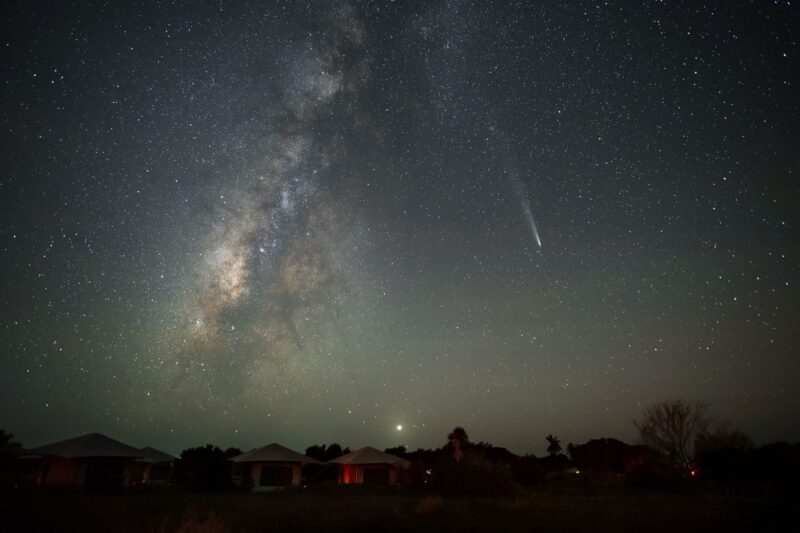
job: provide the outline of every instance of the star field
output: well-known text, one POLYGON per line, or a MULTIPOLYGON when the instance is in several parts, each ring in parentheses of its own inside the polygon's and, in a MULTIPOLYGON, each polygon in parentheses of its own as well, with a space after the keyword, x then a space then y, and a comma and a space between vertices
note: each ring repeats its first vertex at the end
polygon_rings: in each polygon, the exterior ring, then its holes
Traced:
POLYGON ((0 145, 0 422, 28 445, 93 431, 173 451, 207 442, 245 448, 276 441, 296 448, 334 440, 348 446, 439 446, 452 426, 464 425, 472 436, 521 452, 542 453, 549 432, 569 443, 605 436, 635 440, 633 421, 652 401, 671 398, 708 401, 713 411, 759 441, 800 439, 796 326, 800 321, 797 42, 791 2, 251 2, 54 5, 20 3, 3 9, 0 145))

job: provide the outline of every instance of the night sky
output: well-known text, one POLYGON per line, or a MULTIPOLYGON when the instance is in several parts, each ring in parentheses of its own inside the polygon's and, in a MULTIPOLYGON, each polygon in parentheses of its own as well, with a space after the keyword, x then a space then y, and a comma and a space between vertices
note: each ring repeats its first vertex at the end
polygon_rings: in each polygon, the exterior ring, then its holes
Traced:
POLYGON ((605 436, 636 442, 635 418, 656 399, 701 400, 757 442, 800 439, 800 333, 800 154, 796 7, 785 1, 453 2, 186 2, 120 3, 13 2, 3 3, 0 140, 0 425, 29 447, 91 431, 173 452, 208 442, 245 449, 275 441, 301 450, 311 444, 441 446, 452 427, 463 424, 470 436, 523 453, 544 453, 548 432, 574 443, 605 436))

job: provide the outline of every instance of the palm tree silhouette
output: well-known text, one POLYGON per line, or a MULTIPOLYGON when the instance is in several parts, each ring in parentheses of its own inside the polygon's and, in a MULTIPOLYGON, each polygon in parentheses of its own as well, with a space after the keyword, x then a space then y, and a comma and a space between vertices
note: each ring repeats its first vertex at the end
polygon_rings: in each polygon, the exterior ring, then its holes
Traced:
POLYGON ((547 451, 552 457, 558 455, 561 450, 560 440, 555 436, 549 433, 546 437, 547 442, 549 443, 547 451))

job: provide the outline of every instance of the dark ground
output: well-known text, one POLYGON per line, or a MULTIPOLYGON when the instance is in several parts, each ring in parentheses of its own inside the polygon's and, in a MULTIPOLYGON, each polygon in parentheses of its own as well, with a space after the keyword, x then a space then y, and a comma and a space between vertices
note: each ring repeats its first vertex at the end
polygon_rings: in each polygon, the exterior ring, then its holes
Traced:
POLYGON ((90 531, 143 532, 296 531, 616 531, 772 531, 786 529, 781 520, 784 506, 766 498, 742 498, 728 493, 708 491, 692 494, 621 490, 559 492, 552 489, 528 492, 515 497, 493 498, 443 498, 439 496, 392 491, 342 490, 295 490, 276 493, 212 493, 166 492, 108 495, 67 492, 44 492, 4 495, 0 499, 0 531, 90 531))

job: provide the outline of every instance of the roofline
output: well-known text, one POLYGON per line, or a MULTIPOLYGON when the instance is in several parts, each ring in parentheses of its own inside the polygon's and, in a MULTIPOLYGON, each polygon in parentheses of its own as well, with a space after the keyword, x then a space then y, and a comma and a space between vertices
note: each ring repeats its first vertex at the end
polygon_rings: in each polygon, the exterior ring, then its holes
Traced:
POLYGON ((345 463, 339 462, 337 463, 329 462, 323 464, 334 464, 344 466, 374 466, 378 465, 393 466, 398 466, 398 464, 402 464, 402 460, 394 463, 381 462, 373 463, 374 462, 367 463, 363 462, 353 463, 345 463))
POLYGON ((237 460, 229 459, 227 460, 238 464, 247 463, 268 463, 305 464, 327 464, 322 462, 309 458, 309 460, 279 460, 257 459, 247 459, 237 460))
MULTIPOLYGON (((143 459, 144 456, 120 455, 90 455, 74 457, 68 457, 58 454, 35 452, 37 453, 32 453, 22 454, 14 457, 14 459, 27 458, 43 458, 47 457, 58 458, 68 460, 94 459, 111 458, 115 458, 135 460, 143 459)), ((168 463, 172 461, 164 461, 168 463)))

